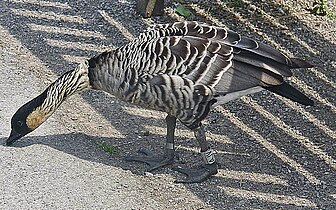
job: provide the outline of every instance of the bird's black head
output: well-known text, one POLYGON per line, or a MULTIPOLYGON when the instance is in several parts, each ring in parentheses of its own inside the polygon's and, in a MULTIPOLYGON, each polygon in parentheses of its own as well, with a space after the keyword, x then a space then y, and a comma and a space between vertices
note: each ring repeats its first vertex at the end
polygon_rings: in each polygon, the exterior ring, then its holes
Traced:
POLYGON ((17 111, 13 116, 11 120, 11 132, 9 137, 6 141, 5 143, 6 145, 10 145, 22 137, 31 132, 45 121, 47 117, 46 118, 46 113, 41 110, 41 105, 43 101, 45 98, 44 94, 41 94, 41 95, 37 97, 25 104, 17 110, 17 111))

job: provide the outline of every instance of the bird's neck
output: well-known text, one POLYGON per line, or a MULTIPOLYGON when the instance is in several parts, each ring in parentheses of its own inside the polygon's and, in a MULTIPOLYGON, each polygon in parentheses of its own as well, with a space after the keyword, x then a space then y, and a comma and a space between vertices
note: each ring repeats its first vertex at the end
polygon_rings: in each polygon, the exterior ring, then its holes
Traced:
POLYGON ((41 98, 42 96, 41 105, 36 108, 36 110, 46 115, 45 118, 49 117, 61 104, 65 99, 74 94, 82 91, 86 89, 90 88, 90 83, 88 75, 88 62, 80 63, 74 70, 67 72, 60 77, 45 90, 40 96, 41 98))
POLYGON ((89 60, 89 73, 90 83, 93 88, 96 89, 105 91, 123 100, 126 92, 137 84, 138 76, 137 70, 131 65, 131 55, 127 55, 122 49, 117 49, 112 51, 103 53, 89 60))

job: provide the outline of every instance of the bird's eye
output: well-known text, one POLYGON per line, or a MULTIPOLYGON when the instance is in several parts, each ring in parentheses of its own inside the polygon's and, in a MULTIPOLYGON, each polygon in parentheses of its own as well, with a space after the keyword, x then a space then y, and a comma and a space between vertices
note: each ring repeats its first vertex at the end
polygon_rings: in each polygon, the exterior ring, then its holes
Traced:
POLYGON ((17 125, 21 127, 23 124, 23 122, 21 121, 17 121, 17 125))

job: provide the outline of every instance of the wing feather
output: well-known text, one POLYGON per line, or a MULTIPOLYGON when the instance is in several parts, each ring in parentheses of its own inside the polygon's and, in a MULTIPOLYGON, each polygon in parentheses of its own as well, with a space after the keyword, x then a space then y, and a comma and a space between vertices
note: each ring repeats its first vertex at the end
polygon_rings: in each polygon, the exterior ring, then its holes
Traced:
MULTIPOLYGON (((156 66, 156 74, 175 74, 193 81, 195 85, 200 84, 215 87, 216 91, 223 93, 227 93, 244 90, 258 86, 267 87, 279 85, 283 83, 283 77, 287 77, 292 76, 291 68, 308 67, 312 66, 308 63, 298 58, 289 58, 279 51, 267 45, 248 38, 244 37, 237 33, 228 29, 208 25, 195 22, 179 22, 172 24, 157 25, 152 32, 147 34, 154 39, 153 44, 152 51, 158 54, 151 59, 158 59, 161 66, 156 66)), ((143 40, 150 40, 148 37, 143 40)), ((146 54, 148 51, 146 45, 146 54)))

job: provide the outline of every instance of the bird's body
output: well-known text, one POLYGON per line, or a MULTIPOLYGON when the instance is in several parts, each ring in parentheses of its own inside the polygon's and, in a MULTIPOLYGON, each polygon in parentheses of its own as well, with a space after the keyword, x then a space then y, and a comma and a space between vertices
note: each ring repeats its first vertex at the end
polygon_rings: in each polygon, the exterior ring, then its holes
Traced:
POLYGON ((291 76, 290 68, 300 67, 295 63, 299 60, 292 60, 274 49, 247 38, 243 38, 237 33, 221 28, 200 24, 196 22, 181 22, 169 25, 160 25, 148 32, 142 34, 130 43, 111 52, 104 53, 89 60, 90 81, 94 88, 106 91, 118 97, 123 100, 149 108, 163 111, 176 117, 189 127, 195 127, 208 113, 210 106, 225 103, 244 95, 260 91, 268 87, 280 85, 284 82, 283 77, 291 76))
MULTIPOLYGON (((13 118, 15 122, 21 117, 26 123, 28 129, 33 130, 39 125, 69 96, 77 92, 90 88, 106 91, 122 100, 148 108, 162 111, 167 113, 167 140, 166 157, 174 147, 174 140, 175 120, 178 119, 185 125, 195 132, 196 139, 200 142, 201 152, 207 152, 204 156, 208 165, 214 164, 213 155, 205 141, 204 131, 200 123, 208 114, 212 106, 226 103, 239 97, 266 89, 303 104, 312 105, 313 102, 293 87, 284 82, 284 78, 292 75, 291 68, 312 67, 309 63, 299 59, 289 58, 271 47, 248 38, 241 37, 238 33, 225 29, 195 22, 179 22, 173 24, 159 25, 141 35, 126 45, 111 51, 100 54, 81 64, 74 70, 66 73, 46 89, 40 96, 23 106, 13 118), (29 113, 25 113, 30 109, 33 109, 29 113)), ((12 130, 17 130, 13 124, 12 119, 12 130)), ((169 162, 173 156, 168 155, 169 162)), ((213 169, 210 174, 214 173, 213 169)))

